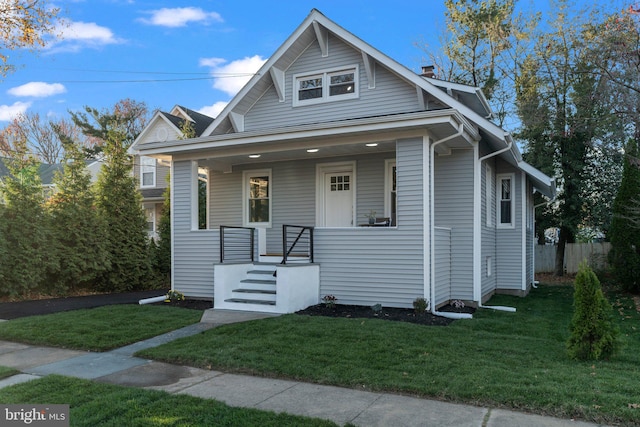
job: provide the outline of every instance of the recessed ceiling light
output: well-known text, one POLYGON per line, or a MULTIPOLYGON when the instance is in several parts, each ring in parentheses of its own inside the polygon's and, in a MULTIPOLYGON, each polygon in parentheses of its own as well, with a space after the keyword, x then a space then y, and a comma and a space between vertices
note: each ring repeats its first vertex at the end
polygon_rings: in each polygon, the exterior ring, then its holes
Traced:
POLYGON ((311 149, 307 149, 306 151, 309 153, 315 153, 319 151, 319 149, 315 148, 311 149))
POLYGON ((368 147, 374 147, 378 146, 378 143, 366 143, 368 144, 364 144, 368 147))
POLYGON ((252 158, 254 159, 259 158, 262 156, 259 154, 253 154, 248 156, 250 157, 248 158, 252 158))

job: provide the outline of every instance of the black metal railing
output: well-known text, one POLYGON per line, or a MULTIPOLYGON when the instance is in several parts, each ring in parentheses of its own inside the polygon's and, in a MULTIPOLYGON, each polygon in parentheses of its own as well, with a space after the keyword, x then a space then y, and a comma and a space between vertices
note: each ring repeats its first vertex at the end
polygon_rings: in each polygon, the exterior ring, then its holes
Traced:
POLYGON ((254 255, 255 229, 246 227, 220 226, 220 263, 231 262, 254 262, 254 255))
POLYGON ((314 256, 313 233, 314 227, 290 225, 283 225, 283 257, 282 264, 286 264, 289 259, 306 260, 312 264, 314 261, 314 256))

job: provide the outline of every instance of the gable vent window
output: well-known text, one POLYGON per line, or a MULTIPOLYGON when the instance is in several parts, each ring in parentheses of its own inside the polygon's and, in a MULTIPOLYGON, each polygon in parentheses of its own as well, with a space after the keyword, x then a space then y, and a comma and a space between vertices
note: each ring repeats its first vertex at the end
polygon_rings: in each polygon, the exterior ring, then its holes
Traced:
POLYGON ((332 70, 304 75, 298 74, 294 76, 294 86, 297 92, 294 96, 294 106, 311 104, 345 99, 356 98, 358 95, 358 84, 357 79, 359 67, 355 66, 347 69, 332 70))

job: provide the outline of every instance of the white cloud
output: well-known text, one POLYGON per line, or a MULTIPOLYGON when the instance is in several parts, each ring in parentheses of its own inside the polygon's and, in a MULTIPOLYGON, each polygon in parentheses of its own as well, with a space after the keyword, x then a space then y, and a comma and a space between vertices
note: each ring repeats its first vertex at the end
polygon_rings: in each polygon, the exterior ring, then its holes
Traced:
POLYGON ((219 58, 204 58, 200 60, 200 65, 209 67, 211 70, 211 74, 214 78, 213 87, 226 93, 231 96, 237 94, 240 90, 260 68, 267 61, 258 55, 251 57, 247 57, 227 63, 226 60, 219 58))
POLYGON ((7 121, 7 122, 12 120, 19 115, 25 113, 27 109, 31 106, 31 102, 16 102, 12 105, 0 105, 0 121, 7 121))
POLYGON ((218 116, 223 109, 225 108, 228 103, 229 102, 219 101, 210 106, 205 106, 201 108, 198 112, 214 118, 218 116))
POLYGON ((109 28, 101 26, 95 23, 77 22, 72 22, 66 21, 65 25, 59 26, 56 32, 60 37, 50 42, 49 46, 52 46, 54 51, 77 51, 84 47, 100 47, 106 45, 123 43, 122 39, 117 38, 109 28))
POLYGON ((24 97, 46 97, 67 92, 64 85, 57 83, 51 84, 43 82, 31 82, 26 84, 12 88, 7 91, 10 95, 24 97))
POLYGON ((183 8, 164 8, 146 12, 152 16, 149 18, 141 18, 140 21, 146 24, 174 28, 187 26, 186 25, 191 22, 197 22, 206 24, 212 21, 215 22, 224 22, 220 14, 215 12, 206 12, 200 8, 192 7, 187 7, 183 8))

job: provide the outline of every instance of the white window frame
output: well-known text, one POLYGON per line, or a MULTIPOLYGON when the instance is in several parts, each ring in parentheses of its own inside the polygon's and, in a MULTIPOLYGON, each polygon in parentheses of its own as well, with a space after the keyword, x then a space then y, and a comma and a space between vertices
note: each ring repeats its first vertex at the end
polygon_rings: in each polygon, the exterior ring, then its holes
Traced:
POLYGON ((243 227, 257 227, 270 228, 272 224, 273 196, 273 190, 272 169, 259 169, 255 170, 249 170, 243 171, 243 227), (249 222, 249 194, 250 178, 254 176, 267 176, 269 181, 268 186, 269 214, 269 221, 265 222, 249 222))
POLYGON ((396 159, 386 159, 385 162, 385 208, 384 212, 386 217, 391 218, 389 219, 394 222, 390 225, 397 226, 398 217, 397 202, 397 164, 396 159), (393 190, 393 168, 396 167, 396 204, 395 208, 396 218, 392 218, 392 208, 391 204, 392 200, 391 194, 393 190))
POLYGON ((516 213, 515 208, 515 190, 516 186, 515 175, 514 173, 510 173, 506 174, 498 174, 496 177, 496 201, 497 221, 496 226, 499 228, 515 228, 516 213), (505 224, 502 220, 502 211, 501 207, 503 199, 502 198, 502 181, 506 179, 511 180, 510 191, 510 201, 511 221, 505 224))
POLYGON ((150 238, 155 238, 157 235, 157 225, 156 212, 156 208, 155 204, 143 204, 143 210, 145 215, 146 225, 151 224, 151 229, 147 228, 147 233, 150 238))
POLYGON ((493 200, 493 171, 490 165, 487 164, 485 170, 485 191, 486 221, 486 227, 493 227, 493 209, 494 205, 493 200))
POLYGON ((293 75, 293 89, 292 94, 294 107, 350 99, 359 98, 359 66, 356 64, 351 66, 328 69, 309 73, 298 73, 293 75), (354 91, 350 93, 334 95, 330 95, 330 80, 332 76, 343 74, 354 73, 354 91), (322 96, 320 97, 304 100, 299 100, 299 82, 313 78, 322 78, 322 96))
POLYGON ((144 156, 140 156, 140 188, 149 188, 156 187, 156 175, 157 161, 155 158, 144 156), (144 174, 152 173, 152 184, 144 184, 144 174))

